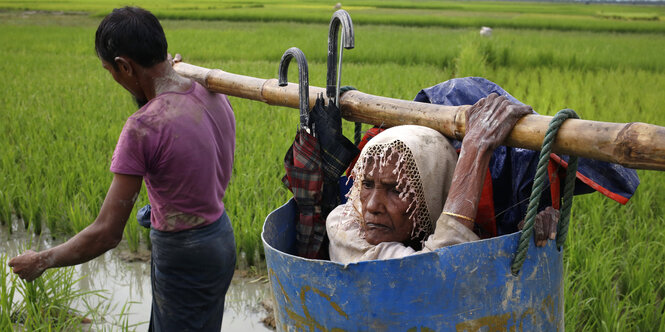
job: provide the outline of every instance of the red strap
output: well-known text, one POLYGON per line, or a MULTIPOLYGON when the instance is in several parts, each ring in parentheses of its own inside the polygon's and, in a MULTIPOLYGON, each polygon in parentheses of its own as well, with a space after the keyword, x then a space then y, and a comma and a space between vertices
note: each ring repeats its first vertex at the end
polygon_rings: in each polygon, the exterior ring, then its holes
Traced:
MULTIPOLYGON (((583 175, 578 171, 576 174, 576 178, 595 190, 599 192, 607 197, 625 205, 629 199, 613 192, 606 188, 595 182, 591 179, 583 175)), ((549 157, 559 164, 564 168, 568 168, 568 163, 557 155, 553 153, 549 157)))
MULTIPOLYGON (((368 141, 377 135, 381 132, 385 130, 385 128, 373 127, 366 131, 366 132, 361 141, 359 142, 358 147, 358 148, 361 152, 363 148, 367 143, 368 141)), ((353 169, 356 163, 359 156, 358 154, 352 161, 346 171, 347 176, 350 176, 353 169)))
POLYGON ((480 228, 479 236, 482 238, 488 238, 497 236, 497 230, 494 209, 493 190, 491 173, 488 167, 486 174, 476 217, 476 223, 480 228))
POLYGON ((559 210, 560 208, 560 181, 562 177, 565 178, 565 173, 561 174, 558 165, 554 160, 550 158, 548 164, 548 173, 550 184, 550 190, 552 205, 553 208, 559 210))

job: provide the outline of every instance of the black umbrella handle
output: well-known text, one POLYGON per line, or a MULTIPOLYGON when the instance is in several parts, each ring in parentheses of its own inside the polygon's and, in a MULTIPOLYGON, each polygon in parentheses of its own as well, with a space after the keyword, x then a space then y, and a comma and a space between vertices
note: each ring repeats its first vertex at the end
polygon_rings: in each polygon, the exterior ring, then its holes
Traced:
POLYGON ((300 119, 300 124, 302 129, 309 130, 309 93, 308 70, 308 66, 306 58, 303 52, 296 47, 291 47, 284 53, 280 61, 278 74, 279 86, 284 86, 288 85, 287 77, 289 64, 292 58, 295 58, 298 64, 299 76, 299 97, 300 119))
POLYGON ((332 16, 329 27, 328 46, 327 71, 327 81, 326 94, 328 98, 333 98, 336 103, 339 96, 339 81, 336 82, 338 68, 340 79, 341 77, 341 60, 342 54, 339 55, 339 63, 336 63, 338 52, 338 46, 339 26, 343 31, 342 46, 347 49, 353 49, 355 37, 354 36, 353 24, 350 15, 345 10, 339 9, 332 16))

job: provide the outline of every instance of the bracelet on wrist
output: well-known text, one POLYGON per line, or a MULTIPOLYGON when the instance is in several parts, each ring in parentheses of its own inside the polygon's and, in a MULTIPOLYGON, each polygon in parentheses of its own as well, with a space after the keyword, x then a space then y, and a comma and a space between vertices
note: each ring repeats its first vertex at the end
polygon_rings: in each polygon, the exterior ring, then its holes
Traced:
POLYGON ((460 218, 471 222, 474 223, 475 221, 474 219, 466 216, 450 212, 444 211, 442 213, 447 215, 460 218))

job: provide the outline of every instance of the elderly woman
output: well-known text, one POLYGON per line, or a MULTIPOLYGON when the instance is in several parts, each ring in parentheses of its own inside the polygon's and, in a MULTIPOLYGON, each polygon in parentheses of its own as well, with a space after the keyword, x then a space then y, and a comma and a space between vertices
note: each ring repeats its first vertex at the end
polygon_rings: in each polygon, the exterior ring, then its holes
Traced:
POLYGON ((476 103, 467 113, 467 128, 459 157, 447 139, 435 130, 419 126, 400 126, 391 128, 374 137, 364 148, 352 173, 354 180, 347 203, 339 206, 328 215, 326 225, 330 242, 329 251, 331 260, 346 263, 376 259, 399 258, 419 252, 427 252, 449 245, 478 240, 478 236, 472 231, 487 168, 494 149, 506 138, 516 122, 523 116, 532 112, 531 107, 512 104, 504 97, 493 94, 476 103))

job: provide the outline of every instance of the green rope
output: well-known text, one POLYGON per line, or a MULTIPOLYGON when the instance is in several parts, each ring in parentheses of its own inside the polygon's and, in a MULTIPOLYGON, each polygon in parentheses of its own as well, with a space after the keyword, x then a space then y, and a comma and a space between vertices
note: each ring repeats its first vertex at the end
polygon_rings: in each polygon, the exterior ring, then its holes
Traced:
MULTIPOLYGON (((545 186, 545 179, 547 179, 547 168, 552 146, 559 128, 566 119, 573 118, 579 118, 573 110, 569 109, 565 109, 558 112, 553 118, 545 135, 535 176, 525 222, 519 242, 515 257, 511 266, 511 270, 514 276, 518 274, 526 258, 526 254, 530 243, 541 194, 545 186)), ((557 228, 557 246, 561 247, 566 239, 572 202, 577 166, 577 157, 571 157, 567 170, 562 209, 560 215, 560 220, 557 228)))

